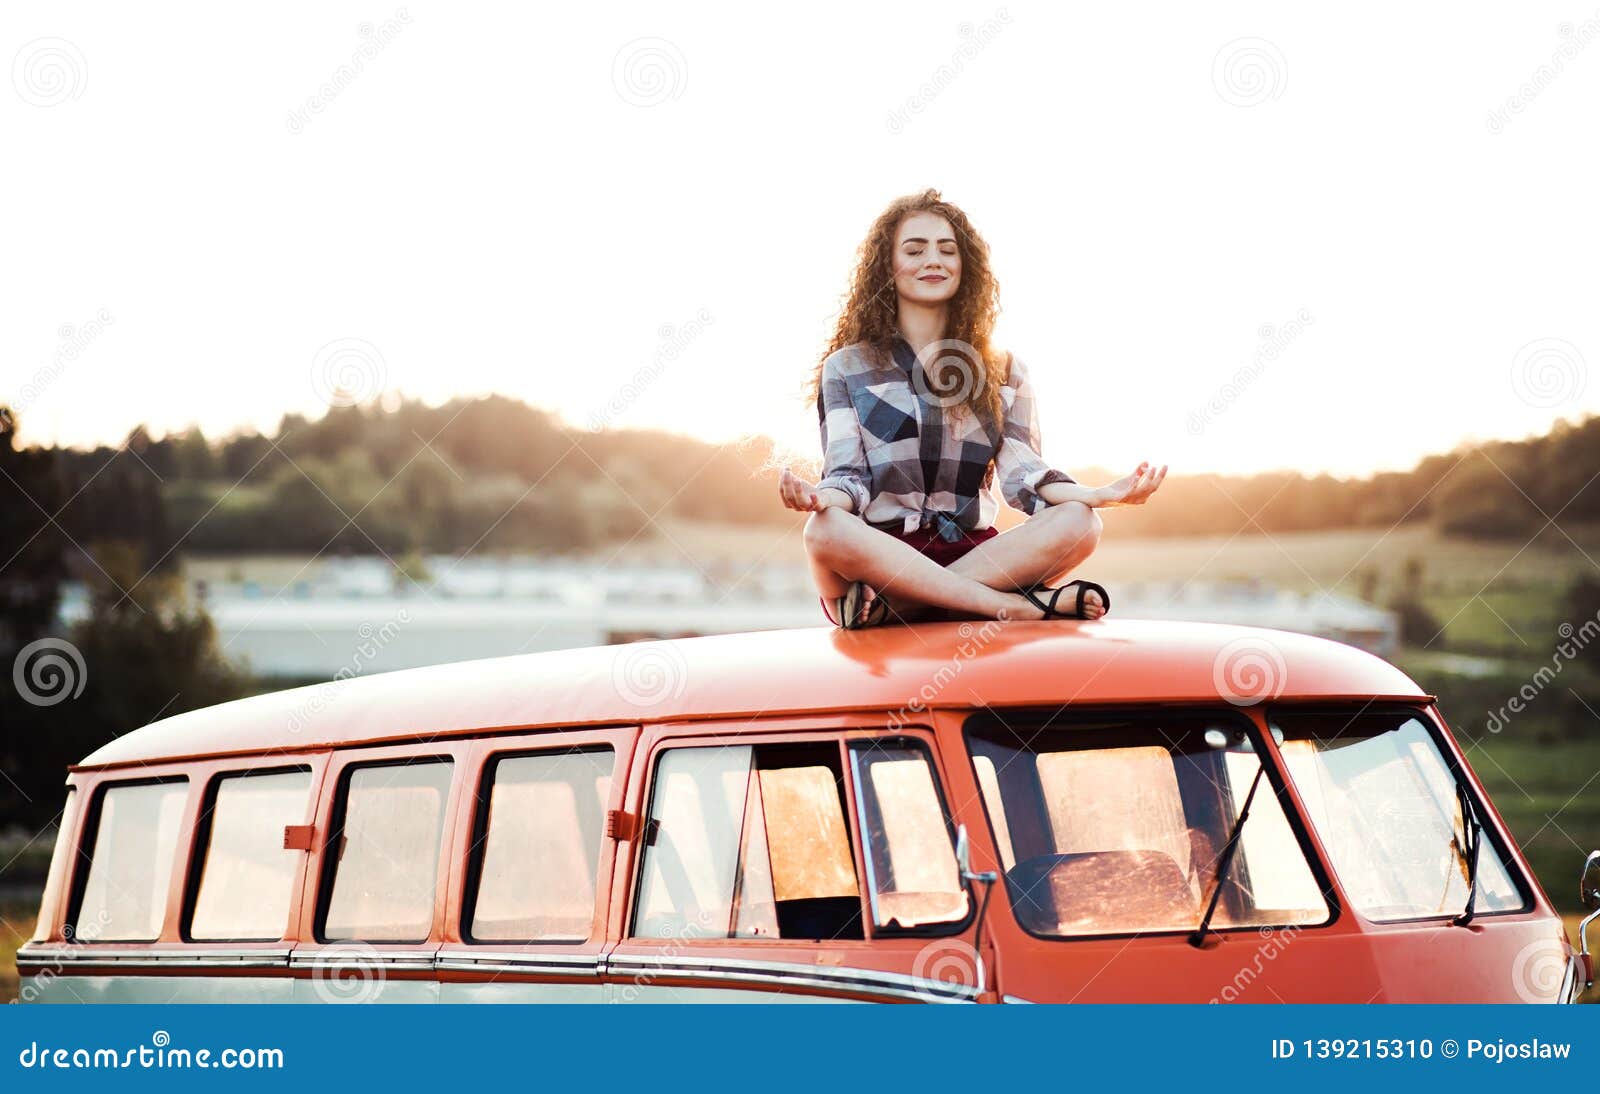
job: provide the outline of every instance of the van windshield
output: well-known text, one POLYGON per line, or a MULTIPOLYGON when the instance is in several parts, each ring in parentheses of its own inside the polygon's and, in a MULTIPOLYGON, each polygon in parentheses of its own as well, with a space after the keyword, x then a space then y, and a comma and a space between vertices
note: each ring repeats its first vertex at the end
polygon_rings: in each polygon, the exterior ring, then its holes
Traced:
MULTIPOLYGON (((1270 721, 1291 777, 1353 907, 1371 920, 1386 921, 1455 915, 1465 910, 1470 874, 1465 847, 1471 847, 1454 776, 1422 718, 1413 712, 1352 709, 1344 712, 1275 712, 1270 721)), ((1525 903, 1493 841, 1484 838, 1478 851, 1474 907, 1478 914, 1521 909, 1525 903)))
POLYGON ((1237 715, 1164 714, 1121 718, 1056 718, 1044 723, 1008 725, 982 715, 970 725, 969 742, 982 795, 997 840, 1011 903, 1020 925, 1034 934, 1057 937, 1195 930, 1222 873, 1211 929, 1316 924, 1328 920, 1328 906, 1270 780, 1262 779, 1226 870, 1219 870, 1223 851, 1261 766, 1251 732, 1237 715))

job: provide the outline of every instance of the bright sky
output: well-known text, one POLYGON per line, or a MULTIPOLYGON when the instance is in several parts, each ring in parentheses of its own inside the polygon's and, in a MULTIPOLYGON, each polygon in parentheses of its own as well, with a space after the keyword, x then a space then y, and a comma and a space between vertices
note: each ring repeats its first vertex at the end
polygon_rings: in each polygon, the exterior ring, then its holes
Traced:
POLYGON ((827 335, 860 236, 888 198, 932 184, 965 208, 991 244, 1003 291, 1002 343, 1027 360, 1041 396, 1046 456, 1064 467, 1166 461, 1178 472, 1289 467, 1349 474, 1402 466, 1468 438, 1520 437, 1600 408, 1585 358, 1599 361, 1600 12, 1579 2, 1488 7, 1374 4, 1295 12, 1277 4, 1129 5, 811 3, 775 8, 652 3, 554 6, 367 2, 173 7, 8 0, 0 17, 0 52, 13 86, 0 89, 0 146, 7 152, 0 318, 0 399, 22 404, 23 442, 115 443, 140 420, 158 433, 197 422, 210 434, 325 407, 319 364, 348 368, 368 388, 427 398, 499 391, 558 409, 577 425, 665 426, 715 440, 761 431, 814 456, 816 419, 796 394, 827 335))

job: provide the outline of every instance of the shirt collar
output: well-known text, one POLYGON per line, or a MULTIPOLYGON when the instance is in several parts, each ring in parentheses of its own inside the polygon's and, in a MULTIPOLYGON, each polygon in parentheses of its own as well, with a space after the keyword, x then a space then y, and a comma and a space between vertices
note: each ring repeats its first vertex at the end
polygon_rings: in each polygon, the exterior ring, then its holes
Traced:
POLYGON ((891 344, 891 358, 896 366, 909 375, 911 370, 917 363, 917 358, 909 343, 897 329, 893 336, 891 344))

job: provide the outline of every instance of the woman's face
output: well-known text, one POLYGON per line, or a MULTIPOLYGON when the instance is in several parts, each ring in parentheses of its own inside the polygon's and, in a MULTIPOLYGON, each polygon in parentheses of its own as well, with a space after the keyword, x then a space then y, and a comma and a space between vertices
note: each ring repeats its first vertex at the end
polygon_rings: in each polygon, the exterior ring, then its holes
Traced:
POLYGON ((918 212, 906 217, 897 228, 893 267, 896 292, 901 299, 924 305, 936 305, 946 303, 953 298, 959 286, 961 273, 961 260, 953 228, 943 216, 929 212, 918 212))

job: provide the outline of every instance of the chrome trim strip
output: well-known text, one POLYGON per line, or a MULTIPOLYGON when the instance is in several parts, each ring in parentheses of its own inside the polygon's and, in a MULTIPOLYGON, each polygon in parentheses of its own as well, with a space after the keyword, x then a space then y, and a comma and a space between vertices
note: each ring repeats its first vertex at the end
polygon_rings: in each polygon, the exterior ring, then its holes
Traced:
POLYGON ((1017 996, 1007 994, 1002 996, 1001 1003, 1008 1004, 1024 1004, 1033 1005, 1034 1001, 1017 996))
MULTIPOLYGON (((361 950, 357 948, 298 951, 283 949, 187 951, 161 950, 105 950, 85 945, 43 947, 28 944, 17 951, 18 966, 68 965, 137 968, 262 968, 337 969, 368 964, 404 970, 560 975, 597 980, 603 973, 668 975, 682 979, 763 984, 785 987, 844 991, 924 1002, 974 1002, 978 993, 975 987, 878 970, 763 961, 742 957, 705 957, 685 958, 613 954, 605 961, 593 954, 534 954, 503 950, 433 952, 361 950)), ((1024 1002, 1007 996, 1005 1002, 1024 1002)))
POLYGON ((269 949, 111 950, 88 944, 57 946, 24 946, 17 951, 17 965, 68 965, 146 967, 243 968, 264 968, 283 967, 288 964, 291 951, 287 948, 269 949))
POLYGON ((606 973, 652 972, 681 978, 766 983, 778 985, 855 991, 925 1002, 974 1002, 978 993, 976 987, 875 970, 761 961, 748 958, 726 958, 706 957, 682 958, 612 953, 608 958, 606 973))
POLYGON ((1574 955, 1570 955, 1560 988, 1555 1002, 1559 1004, 1575 1004, 1582 989, 1578 987, 1578 976, 1579 958, 1574 955))
POLYGON ((368 949, 359 944, 329 944, 325 949, 310 951, 295 951, 290 954, 288 965, 292 968, 333 969, 364 965, 381 965, 386 968, 432 970, 434 963, 434 951, 384 951, 368 949))
POLYGON ((598 979, 600 975, 600 957, 595 954, 559 954, 490 950, 452 950, 439 952, 434 959, 434 969, 461 972, 483 972, 525 974, 551 974, 598 979))

